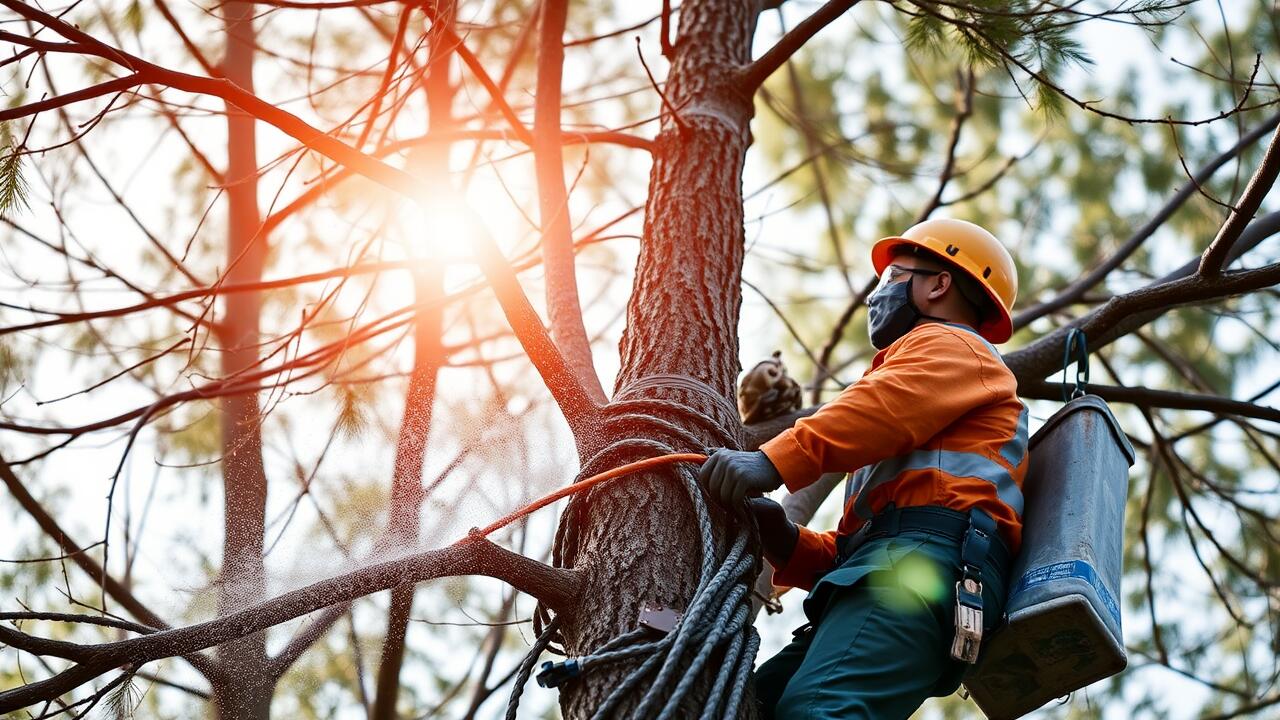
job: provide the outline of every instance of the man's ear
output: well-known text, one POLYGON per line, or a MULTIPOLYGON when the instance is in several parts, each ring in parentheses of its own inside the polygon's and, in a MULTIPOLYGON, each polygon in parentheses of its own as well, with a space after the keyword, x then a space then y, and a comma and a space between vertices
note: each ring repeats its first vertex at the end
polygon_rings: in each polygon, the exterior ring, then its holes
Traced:
POLYGON ((953 285, 953 279, 950 272, 944 270, 937 275, 933 276, 933 282, 929 289, 927 296, 929 300, 938 300, 942 298, 953 285))

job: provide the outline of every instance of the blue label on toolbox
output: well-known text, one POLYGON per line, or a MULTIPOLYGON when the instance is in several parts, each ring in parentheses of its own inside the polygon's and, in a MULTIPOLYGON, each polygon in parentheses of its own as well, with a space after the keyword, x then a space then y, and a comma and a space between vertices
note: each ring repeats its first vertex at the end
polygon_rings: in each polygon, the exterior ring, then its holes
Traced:
POLYGON ((1118 626, 1120 622, 1120 610, 1114 598, 1101 581, 1092 565, 1082 560, 1075 560, 1056 563, 1035 568, 1026 572, 1020 579, 1010 594, 1010 598, 1032 587, 1056 580, 1074 578, 1082 579, 1092 586, 1118 626))

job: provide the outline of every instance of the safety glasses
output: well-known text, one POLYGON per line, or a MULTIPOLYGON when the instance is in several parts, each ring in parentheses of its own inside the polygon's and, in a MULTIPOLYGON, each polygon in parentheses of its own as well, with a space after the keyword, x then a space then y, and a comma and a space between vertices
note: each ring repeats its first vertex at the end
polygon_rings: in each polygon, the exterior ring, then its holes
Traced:
POLYGON ((935 276, 940 274, 944 271, 936 270, 928 270, 921 268, 910 268, 901 266, 894 264, 889 264, 881 274, 875 290, 878 291, 888 285, 906 280, 912 274, 918 274, 930 276, 935 276))

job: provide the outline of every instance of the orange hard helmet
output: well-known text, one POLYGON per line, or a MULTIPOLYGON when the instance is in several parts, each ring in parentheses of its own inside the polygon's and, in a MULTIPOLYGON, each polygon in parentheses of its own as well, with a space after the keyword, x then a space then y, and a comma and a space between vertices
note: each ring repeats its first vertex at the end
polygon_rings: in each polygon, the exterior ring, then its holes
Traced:
POLYGON ((919 248, 959 268, 981 286, 997 309, 996 317, 984 318, 976 330, 983 337, 993 343, 1002 343, 1008 340, 1012 333, 1011 311, 1016 298, 1018 286, 1016 268, 1009 252, 991 233, 976 224, 959 219, 937 218, 915 224, 901 235, 883 238, 873 245, 871 255, 875 271, 879 276, 892 261, 894 253, 905 247, 919 248))

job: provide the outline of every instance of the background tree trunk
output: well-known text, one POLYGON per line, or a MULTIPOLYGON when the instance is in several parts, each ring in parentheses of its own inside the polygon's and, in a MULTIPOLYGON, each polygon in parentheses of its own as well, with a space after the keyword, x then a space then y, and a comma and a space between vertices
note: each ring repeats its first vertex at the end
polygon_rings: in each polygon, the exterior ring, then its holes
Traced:
MULTIPOLYGON (((440 263, 427 261, 414 274, 415 300, 418 306, 415 312, 414 340, 415 356, 397 443, 391 493, 388 535, 391 542, 410 548, 417 544, 424 491, 422 477, 425 451, 430 430, 437 378, 441 363, 442 306, 436 301, 443 295, 443 278, 440 263)), ((392 589, 371 715, 372 720, 390 720, 395 717, 409 620, 411 616, 416 586, 409 583, 392 589)), ((456 7, 453 2, 445 2, 436 10, 437 19, 428 35, 429 53, 425 91, 428 110, 429 133, 447 134, 453 126, 452 111, 455 90, 450 78, 452 49, 444 39, 453 29, 456 7)), ((411 157, 430 181, 443 185, 433 196, 447 196, 450 142, 427 143, 411 157)), ((425 217, 421 233, 438 232, 425 217)), ((427 237, 414 239, 424 243, 427 237)))
MULTIPOLYGON (((228 614, 265 598, 263 546, 267 484, 262 455, 261 418, 256 392, 227 396, 221 402, 222 463, 224 506, 223 566, 219 582, 217 614, 228 614)), ((267 249, 266 238, 259 235, 261 221, 258 200, 255 118, 227 103, 227 245, 225 281, 230 284, 260 281, 267 249)), ((215 704, 223 720, 243 720, 269 717, 274 681, 266 671, 265 633, 258 633, 218 647, 219 677, 212 679, 215 704)), ((257 291, 225 295, 219 336, 223 377, 230 377, 253 366, 258 357, 261 296, 257 291)), ((228 2, 222 9, 227 41, 221 69, 227 79, 252 93, 255 35, 252 3, 228 2)))

